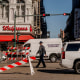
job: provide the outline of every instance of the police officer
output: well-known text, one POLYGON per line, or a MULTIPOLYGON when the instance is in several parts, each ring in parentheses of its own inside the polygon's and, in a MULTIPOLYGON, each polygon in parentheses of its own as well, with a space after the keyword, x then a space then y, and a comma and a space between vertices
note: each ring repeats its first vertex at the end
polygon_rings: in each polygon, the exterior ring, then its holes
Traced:
POLYGON ((42 63, 44 68, 46 67, 43 57, 44 57, 44 53, 46 57, 46 53, 44 45, 43 47, 43 42, 41 40, 39 44, 40 44, 40 45, 39 49, 37 53, 38 54, 40 54, 40 57, 39 62, 36 67, 37 69, 42 61, 42 63))

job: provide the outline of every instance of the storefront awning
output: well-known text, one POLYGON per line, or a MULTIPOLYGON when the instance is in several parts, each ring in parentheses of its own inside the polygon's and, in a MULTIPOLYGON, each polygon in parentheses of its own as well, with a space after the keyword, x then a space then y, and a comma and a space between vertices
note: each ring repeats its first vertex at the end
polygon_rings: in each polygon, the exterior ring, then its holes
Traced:
MULTIPOLYGON (((13 38, 14 40, 14 35, 0 35, 0 42, 11 41, 12 41, 13 38)), ((33 39, 35 38, 30 35, 20 35, 19 37, 19 41, 20 41, 24 42, 30 40, 28 39, 33 39)), ((17 41, 17 37, 16 35, 16 39, 17 41)))

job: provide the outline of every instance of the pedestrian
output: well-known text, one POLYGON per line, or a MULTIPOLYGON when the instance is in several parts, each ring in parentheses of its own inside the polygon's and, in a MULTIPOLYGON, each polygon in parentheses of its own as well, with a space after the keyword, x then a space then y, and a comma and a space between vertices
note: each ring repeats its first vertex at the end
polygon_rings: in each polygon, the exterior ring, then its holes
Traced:
POLYGON ((40 56, 39 62, 36 67, 37 69, 42 61, 42 63, 44 68, 46 67, 43 57, 44 57, 44 53, 46 57, 46 51, 44 45, 43 47, 43 42, 41 41, 39 42, 40 46, 39 49, 37 53, 37 54, 41 55, 40 56))

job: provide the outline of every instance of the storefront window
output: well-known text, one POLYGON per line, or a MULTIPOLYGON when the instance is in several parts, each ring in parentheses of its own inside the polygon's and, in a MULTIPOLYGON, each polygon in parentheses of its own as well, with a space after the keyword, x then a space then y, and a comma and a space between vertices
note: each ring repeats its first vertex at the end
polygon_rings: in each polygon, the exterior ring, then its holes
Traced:
POLYGON ((0 42, 0 47, 1 51, 7 51, 8 43, 6 42, 0 42))

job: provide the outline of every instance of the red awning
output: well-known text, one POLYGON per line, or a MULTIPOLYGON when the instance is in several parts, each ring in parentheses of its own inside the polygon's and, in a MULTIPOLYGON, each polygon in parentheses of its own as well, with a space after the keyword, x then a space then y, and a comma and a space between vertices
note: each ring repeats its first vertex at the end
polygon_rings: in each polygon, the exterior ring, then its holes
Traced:
MULTIPOLYGON (((11 41, 12 41, 13 38, 14 40, 14 36, 12 35, 0 35, 0 42, 11 41)), ((19 41, 25 42, 26 41, 30 39, 35 39, 30 35, 20 35, 19 37, 19 41)), ((17 41, 17 37, 16 35, 16 39, 17 41)))

